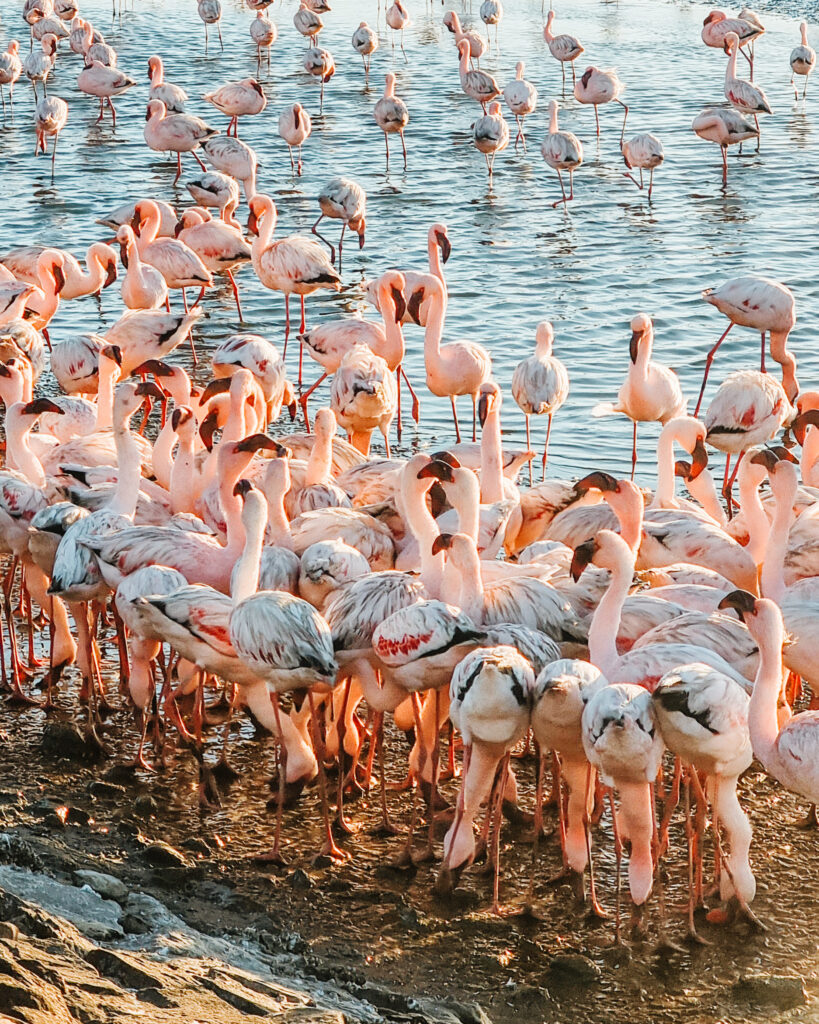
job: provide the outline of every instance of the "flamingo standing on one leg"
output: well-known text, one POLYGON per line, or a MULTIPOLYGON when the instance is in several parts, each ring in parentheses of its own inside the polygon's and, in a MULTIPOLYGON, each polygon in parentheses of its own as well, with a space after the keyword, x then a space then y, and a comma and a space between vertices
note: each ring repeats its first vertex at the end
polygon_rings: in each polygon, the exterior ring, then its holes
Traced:
POLYGON ((541 145, 541 152, 545 162, 557 172, 563 198, 552 203, 554 209, 562 202, 564 206, 573 199, 573 173, 583 162, 583 150, 582 143, 572 132, 558 130, 558 105, 556 100, 550 100, 549 107, 550 126, 549 132, 541 145), (568 170, 570 182, 570 195, 566 196, 561 174, 561 170, 568 170))

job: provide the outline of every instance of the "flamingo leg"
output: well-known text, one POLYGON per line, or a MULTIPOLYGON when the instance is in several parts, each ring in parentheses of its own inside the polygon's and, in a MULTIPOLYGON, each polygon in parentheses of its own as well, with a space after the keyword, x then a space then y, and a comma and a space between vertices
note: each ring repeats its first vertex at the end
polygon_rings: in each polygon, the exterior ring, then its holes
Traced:
POLYGON ((231 270, 227 270, 226 275, 229 279, 236 303, 240 323, 244 322, 238 289, 235 279, 231 270))
POLYGON ((634 481, 637 461, 637 423, 636 419, 633 423, 633 444, 631 470, 631 480, 634 481))
POLYGON ((311 227, 311 232, 315 234, 319 238, 330 248, 331 262, 335 263, 335 249, 331 242, 322 235, 317 229, 319 224, 324 217, 323 212, 311 227))
POLYGON ((717 351, 734 325, 732 320, 728 326, 707 355, 703 379, 696 407, 694 413, 695 418, 698 416, 711 366, 717 351))
POLYGON ((456 407, 455 398, 452 394, 450 397, 456 436, 456 443, 460 443, 461 438, 458 421, 456 407))
POLYGON ((402 148, 403 157, 404 165, 404 170, 406 173, 407 167, 407 153, 403 130, 399 132, 402 148))
POLYGON ((402 365, 400 365, 401 373, 413 399, 412 416, 415 422, 418 423, 420 414, 420 404, 416 393, 402 365))
POLYGON ((762 373, 766 373, 766 331, 761 331, 761 363, 760 368, 762 373))
POLYGON ((299 403, 302 407, 307 431, 310 432, 309 418, 307 408, 307 403, 310 396, 326 378, 328 375, 325 371, 312 386, 303 394, 299 397, 299 403))
POLYGON ((552 207, 553 209, 562 203, 565 207, 568 200, 567 199, 562 179, 562 176, 558 168, 556 171, 561 189, 562 199, 552 203, 552 207))
MULTIPOLYGON (((543 480, 545 481, 546 477, 550 436, 552 426, 553 414, 549 413, 547 419, 547 429, 544 453, 542 463, 543 480)), ((527 448, 529 444, 527 431, 527 448)))

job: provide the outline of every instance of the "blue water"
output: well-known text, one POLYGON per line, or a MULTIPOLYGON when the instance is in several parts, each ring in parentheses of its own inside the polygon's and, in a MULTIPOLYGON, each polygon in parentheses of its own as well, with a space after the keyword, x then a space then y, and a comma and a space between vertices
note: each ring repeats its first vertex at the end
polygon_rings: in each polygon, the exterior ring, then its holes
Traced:
MULTIPOLYGON (((657 172, 652 203, 625 178, 618 148, 621 108, 601 108, 602 136, 596 142, 592 109, 561 99, 561 125, 581 137, 587 159, 574 178, 576 199, 568 213, 550 206, 559 193, 556 177, 540 158, 539 143, 547 128, 546 103, 561 90, 560 68, 544 46, 540 0, 510 0, 484 65, 504 86, 521 58, 539 93, 538 111, 527 120, 528 154, 509 149, 498 156, 490 193, 483 158, 471 145, 470 126, 481 110, 460 89, 456 49, 441 22, 444 5, 414 0, 404 42, 408 60, 391 45, 382 4, 335 0, 320 41, 335 57, 337 72, 326 92, 323 117, 318 115, 318 85, 300 67, 305 44, 293 25, 294 0, 278 1, 268 11, 280 28, 269 73, 261 77, 269 102, 263 115, 242 120, 241 136, 260 156, 259 190, 271 194, 280 210, 280 233, 308 230, 318 214, 316 195, 326 181, 339 173, 357 179, 368 192, 368 232, 363 252, 350 243, 345 254, 344 291, 308 298, 308 323, 366 308, 360 283, 389 266, 421 267, 426 259, 426 230, 435 219, 447 222, 454 252, 446 268, 450 299, 445 338, 469 337, 490 349, 497 379, 508 391, 503 413, 506 444, 523 444, 523 419, 508 390, 514 365, 532 350, 536 323, 545 317, 555 322, 556 352, 568 365, 572 393, 553 426, 550 475, 564 476, 599 467, 624 472, 630 459, 631 424, 624 419, 590 420, 593 404, 614 398, 628 364, 629 319, 640 310, 655 317, 657 359, 676 368, 688 396, 695 399, 706 351, 725 326, 721 316, 699 298, 701 289, 745 272, 762 272, 788 283, 797 297, 798 324, 791 337, 803 388, 816 382, 819 360, 811 335, 819 310, 815 249, 819 81, 809 87, 806 105, 793 99, 788 56, 799 40, 798 18, 765 11, 766 34, 756 46, 756 80, 767 92, 775 114, 763 120, 762 152, 731 156, 728 187, 722 187, 719 149, 693 136, 690 122, 704 105, 723 102, 724 55, 699 41, 705 6, 687 3, 582 0, 557 6, 556 30, 575 33, 587 48, 579 63, 618 68, 631 110, 627 132, 652 131, 663 140, 667 161, 657 172), (396 158, 385 177, 383 137, 371 118, 387 70, 398 76, 397 93, 409 104, 408 173, 396 158), (313 134, 304 147, 304 176, 293 180, 286 146, 276 133, 280 110, 298 99, 313 115, 313 134), (362 61, 349 42, 353 29, 365 18, 381 32, 381 47, 373 57, 369 91, 365 88, 362 61)), ((34 157, 31 85, 17 83, 15 119, 2 129, 3 185, 0 251, 32 242, 57 244, 78 253, 106 233, 93 220, 128 199, 151 196, 182 206, 192 203, 183 185, 200 171, 190 157, 179 188, 172 185, 176 165, 143 142, 148 56, 161 54, 168 78, 190 92, 189 110, 223 131, 227 120, 199 97, 221 83, 255 74, 256 61, 248 30, 253 14, 236 0, 225 0, 222 54, 214 31, 208 57, 195 4, 137 0, 113 21, 110 2, 86 2, 81 10, 120 53, 119 65, 139 81, 117 104, 118 124, 95 124, 98 104, 75 89, 81 61, 64 43, 49 89, 69 102, 69 123, 61 138, 54 184, 47 159, 34 157)), ((51 327, 55 342, 77 330, 104 332, 122 311, 117 284, 103 294, 101 306, 92 298, 62 304, 51 327)), ((283 299, 261 287, 249 265, 238 274, 248 329, 283 343, 283 299)), ((239 328, 230 290, 220 287, 204 300, 207 317, 198 333, 200 351, 239 328)), ((423 395, 421 429, 405 431, 403 447, 444 443, 453 437, 448 402, 423 395)), ((757 365, 758 336, 738 328, 719 353, 709 395, 729 370, 757 365)), ((423 379, 422 331, 408 327, 406 369, 417 382, 423 379)), ((17 1, 2 8, 4 37, 26 38, 17 1)), ((641 456, 648 481, 655 425, 640 428, 641 456)), ((482 28, 478 7, 456 2, 464 22, 482 28)), ((534 422, 534 440, 538 448, 546 425, 534 422)), ((297 350, 292 344, 287 357, 295 374, 297 350)), ((470 420, 465 398, 462 422, 470 420)))

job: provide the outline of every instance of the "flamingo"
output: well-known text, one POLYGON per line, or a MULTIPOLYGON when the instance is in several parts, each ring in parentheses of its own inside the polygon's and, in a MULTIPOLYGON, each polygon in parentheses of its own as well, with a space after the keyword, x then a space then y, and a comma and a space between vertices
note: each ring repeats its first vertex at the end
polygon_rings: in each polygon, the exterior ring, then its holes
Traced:
POLYGON ((707 107, 697 116, 692 124, 692 130, 701 138, 718 144, 721 150, 723 164, 723 185, 727 184, 727 153, 728 147, 759 136, 758 128, 736 111, 730 108, 721 108, 707 107))
POLYGON ((240 81, 228 83, 220 87, 213 92, 204 94, 203 99, 230 118, 226 134, 230 136, 232 126, 234 137, 238 138, 238 127, 239 117, 259 114, 264 110, 267 104, 267 98, 260 84, 254 78, 248 78, 240 81))
POLYGON ((654 338, 653 323, 645 313, 639 313, 631 321, 632 335, 630 343, 630 365, 626 380, 619 393, 617 402, 614 406, 604 403, 594 407, 592 413, 595 417, 621 411, 633 421, 633 437, 631 478, 633 479, 637 460, 637 422, 665 422, 682 414, 686 405, 677 376, 672 370, 651 360, 654 338))
POLYGON ((159 100, 150 100, 147 109, 147 121, 143 132, 145 141, 151 149, 159 152, 168 151, 177 152, 177 174, 174 180, 174 185, 182 175, 181 153, 190 151, 203 170, 208 170, 196 152, 197 148, 218 134, 217 130, 210 127, 202 120, 187 114, 168 114, 164 104, 159 100))
POLYGON ((477 31, 469 29, 463 30, 457 13, 450 10, 444 14, 443 21, 444 26, 453 34, 456 49, 463 38, 470 44, 469 59, 479 67, 481 58, 488 49, 488 44, 477 31))
MULTIPOLYGON (((108 227, 116 232, 122 224, 131 224, 137 202, 124 204, 105 216, 97 219, 95 223, 108 227)), ((178 220, 178 215, 172 206, 160 200, 154 200, 160 212, 160 225, 158 234, 163 237, 173 237, 176 224, 178 220)))
POLYGON ((574 62, 584 51, 584 47, 577 38, 569 34, 560 34, 555 36, 552 27, 556 12, 551 8, 547 14, 546 24, 543 31, 543 35, 553 58, 561 63, 563 90, 565 95, 565 65, 568 61, 571 66, 573 87, 576 83, 576 74, 574 62))
POLYGON ((562 198, 551 205, 555 208, 562 202, 565 208, 568 201, 573 200, 573 172, 583 163, 583 147, 579 139, 573 133, 558 130, 558 105, 556 100, 549 100, 549 115, 550 123, 549 132, 541 145, 541 152, 544 159, 549 166, 556 170, 561 188, 562 198), (569 170, 570 193, 567 198, 560 170, 569 170))
POLYGON ((314 45, 305 52, 302 62, 304 69, 309 75, 319 78, 321 87, 320 96, 320 116, 323 112, 323 102, 325 86, 332 78, 335 73, 335 64, 331 53, 327 50, 314 45))
POLYGON ((724 282, 718 287, 705 289, 701 296, 730 320, 729 325, 707 354, 703 381, 694 415, 698 415, 711 365, 718 349, 734 325, 750 327, 761 332, 761 371, 765 372, 766 334, 770 332, 771 357, 782 366, 782 384, 789 401, 794 401, 799 390, 796 374, 796 360, 787 350, 788 337, 796 322, 796 308, 794 295, 784 284, 758 275, 747 275, 724 282))
POLYGON ((352 47, 362 56, 365 72, 365 84, 368 84, 368 78, 370 66, 371 55, 379 47, 378 37, 377 33, 368 25, 366 21, 362 21, 352 35, 352 47))
POLYGON ((395 49, 395 33, 400 31, 400 48, 407 62, 407 57, 404 48, 403 40, 404 36, 404 29, 412 24, 407 10, 401 0, 393 0, 393 2, 386 10, 385 18, 387 26, 392 30, 392 48, 395 49))
MULTIPOLYGON (((237 207, 240 197, 239 186, 236 180, 231 176, 217 172, 209 171, 187 183, 186 188, 199 206, 218 208, 221 216, 229 200, 235 199, 237 207)), ((232 221, 234 227, 238 222, 232 221)))
POLYGON ((628 115, 628 106, 619 98, 625 86, 614 69, 602 70, 590 65, 574 86, 574 95, 576 100, 583 104, 593 104, 595 113, 596 133, 599 139, 600 133, 598 106, 613 101, 618 103, 624 108, 624 117, 620 139, 621 147, 624 136, 626 122, 628 115))
POLYGON ((156 309, 165 304, 168 294, 167 284, 160 271, 148 263, 142 264, 135 235, 130 225, 126 224, 119 228, 117 236, 122 252, 122 261, 126 271, 121 290, 123 302, 130 309, 156 309))
POLYGON ((467 96, 479 102, 485 111, 486 104, 501 94, 501 90, 492 76, 483 71, 469 68, 470 52, 470 44, 468 38, 461 38, 457 45, 460 60, 459 71, 462 89, 467 96))
POLYGON ((793 410, 781 385, 769 375, 755 371, 738 371, 729 375, 721 385, 705 413, 704 422, 707 429, 707 442, 727 454, 723 493, 727 500, 729 517, 733 515, 731 492, 742 457, 749 448, 770 440, 785 421, 792 417, 793 410), (729 478, 730 460, 733 454, 739 455, 733 471, 729 478))
POLYGON ((428 387, 434 395, 450 398, 457 441, 461 440, 455 401, 457 395, 471 394, 473 405, 473 442, 476 438, 477 398, 481 386, 490 376, 492 364, 491 358, 483 347, 473 342, 463 341, 441 344, 446 313, 447 301, 446 291, 441 281, 430 274, 423 285, 430 297, 431 306, 425 331, 424 344, 424 356, 428 387))
POLYGON ((384 438, 387 457, 390 458, 389 428, 396 411, 397 399, 397 383, 386 361, 365 345, 357 344, 344 355, 334 376, 331 388, 330 403, 340 426, 347 431, 350 442, 366 456, 369 452, 371 432, 378 428, 384 438))
POLYGON ((703 21, 703 28, 701 32, 701 38, 708 47, 714 48, 725 49, 728 34, 733 33, 737 35, 741 47, 749 46, 751 51, 750 55, 743 54, 749 64, 751 77, 753 80, 753 43, 760 35, 764 33, 764 29, 756 18, 752 21, 743 17, 729 18, 722 11, 716 10, 710 12, 703 21))
POLYGON ((399 134, 401 141, 405 172, 407 168, 407 154, 404 136, 404 131, 409 121, 409 111, 404 101, 395 95, 396 76, 391 72, 385 76, 385 89, 383 95, 376 103, 373 109, 373 116, 376 123, 384 134, 386 150, 386 170, 389 171, 389 143, 388 138, 390 134, 399 134))
POLYGON ((54 137, 51 160, 52 170, 52 181, 54 177, 54 169, 58 138, 68 119, 68 106, 65 101, 57 97, 44 96, 37 103, 35 113, 35 125, 37 136, 35 155, 42 149, 43 154, 47 152, 46 140, 48 136, 54 137))
MULTIPOLYGON (((68 251, 52 246, 47 247, 63 256, 62 271, 66 281, 60 292, 60 301, 68 301, 99 292, 114 283, 117 277, 116 251, 106 243, 97 242, 90 245, 86 252, 87 270, 84 272, 78 260, 68 251)), ((26 246, 7 253, 0 261, 16 278, 34 284, 39 282, 38 261, 45 248, 41 246, 26 246)))
POLYGON ((238 201, 233 197, 223 209, 223 219, 213 220, 207 210, 185 212, 179 222, 178 239, 194 251, 210 273, 224 273, 231 285, 240 321, 244 319, 237 286, 232 270, 251 259, 251 247, 245 240, 240 229, 231 223, 238 201))
POLYGON ((301 0, 299 7, 293 17, 293 23, 299 33, 305 37, 315 42, 324 26, 321 18, 309 6, 305 0, 301 0))
POLYGON ((287 144, 289 149, 292 173, 302 174, 302 155, 301 148, 303 144, 310 135, 312 130, 312 122, 310 116, 299 103, 295 103, 293 106, 283 111, 279 118, 278 129, 279 134, 287 144), (293 153, 293 147, 298 147, 298 165, 294 164, 293 153))
POLYGON ((815 68, 816 60, 816 51, 808 44, 807 24, 803 21, 800 25, 801 43, 792 50, 789 61, 792 72, 791 83, 794 87, 795 99, 798 99, 798 91, 794 83, 794 75, 805 76, 802 98, 805 99, 809 76, 815 68))
POLYGON ((104 106, 106 102, 111 112, 113 127, 116 128, 116 112, 112 101, 112 97, 118 97, 137 84, 136 80, 127 75, 119 69, 108 67, 101 62, 97 60, 86 58, 86 66, 77 79, 77 86, 80 91, 92 96, 98 97, 100 102, 100 110, 97 123, 102 122, 104 115, 104 106))
POLYGON ((525 117, 536 110, 538 93, 534 85, 524 79, 525 65, 521 60, 516 66, 516 77, 506 85, 503 91, 504 100, 515 117, 518 128, 514 146, 517 150, 518 140, 522 141, 524 152, 526 151, 526 142, 523 128, 525 117))
POLYGON ((271 49, 278 37, 278 29, 274 22, 266 17, 263 10, 257 10, 255 19, 250 23, 249 32, 252 40, 256 47, 257 55, 257 73, 260 72, 262 61, 262 51, 266 49, 267 57, 267 65, 269 70, 270 66, 271 49))
POLYGON ((257 159, 254 150, 240 140, 230 137, 215 134, 203 142, 201 147, 204 154, 216 170, 233 177, 242 183, 246 200, 250 201, 256 193, 256 181, 257 159))
POLYGON ((339 177, 331 180, 320 192, 318 198, 321 214, 310 230, 329 246, 331 263, 335 261, 335 249, 317 230, 319 224, 324 217, 342 220, 341 236, 338 244, 339 272, 341 271, 342 248, 344 235, 348 226, 359 238, 359 249, 364 247, 366 223, 366 193, 358 183, 348 178, 339 177))
POLYGON ((252 261, 254 269, 262 284, 269 289, 283 292, 285 296, 286 322, 285 335, 285 354, 290 325, 289 300, 291 294, 299 294, 301 306, 300 335, 306 329, 304 297, 322 288, 341 289, 341 279, 319 244, 303 236, 293 235, 273 242, 278 215, 276 207, 270 197, 258 194, 251 199, 248 231, 255 236, 252 246, 252 261))
POLYGON ((208 48, 208 29, 209 25, 216 24, 219 37, 221 51, 225 50, 221 33, 221 24, 222 8, 220 0, 197 0, 198 13, 201 20, 203 21, 205 29, 205 53, 207 56, 208 48))
POLYGON ((643 169, 649 170, 648 199, 650 200, 653 187, 654 170, 664 162, 664 152, 662 144, 658 138, 652 134, 646 133, 635 136, 629 140, 622 143, 621 150, 625 164, 629 171, 635 168, 639 169, 640 173, 639 184, 631 174, 627 172, 623 175, 635 183, 641 191, 643 187, 643 169))
POLYGON ((490 187, 492 182, 494 162, 497 153, 506 148, 509 140, 509 127, 502 115, 500 103, 495 101, 490 104, 488 112, 474 122, 473 127, 473 140, 477 149, 485 155, 489 177, 490 187))
MULTIPOLYGON (((424 283, 429 273, 435 276, 446 286, 443 269, 451 254, 452 248, 445 224, 435 222, 427 231, 428 271, 402 270, 405 282, 404 291, 404 312, 400 321, 405 324, 412 322, 425 328, 430 307, 430 295, 425 292, 424 283)), ((377 289, 378 279, 366 281, 364 286, 368 300, 379 310, 377 289)))
POLYGON ((736 78, 736 63, 739 46, 739 38, 736 33, 732 32, 727 34, 725 43, 729 58, 726 68, 724 94, 726 98, 740 113, 752 116, 757 130, 757 153, 760 147, 760 140, 758 114, 763 113, 772 114, 773 112, 763 90, 752 83, 736 78))
POLYGON ((185 113, 185 103, 189 98, 185 90, 174 84, 166 82, 164 78, 164 67, 161 57, 154 55, 148 60, 148 77, 151 83, 149 94, 149 99, 163 102, 168 113, 185 113))
POLYGON ((0 53, 0 99, 2 103, 4 118, 6 111, 6 101, 2 86, 9 86, 9 100, 13 113, 13 95, 14 85, 21 75, 23 70, 22 62, 19 56, 19 44, 17 40, 11 40, 5 52, 0 53))
POLYGON ((39 49, 32 49, 23 62, 22 67, 23 72, 32 84, 34 95, 35 105, 38 99, 37 90, 37 82, 42 81, 44 92, 47 96, 47 79, 53 69, 57 47, 57 37, 49 33, 42 37, 39 49))
POLYGON ((501 0, 483 0, 479 12, 481 19, 487 27, 487 40, 489 40, 489 26, 494 25, 496 29, 496 48, 498 41, 498 27, 503 15, 503 8, 501 0))
MULTIPOLYGON (((550 436, 553 416, 565 402, 569 391, 569 378, 565 365, 553 355, 554 330, 551 322, 543 321, 536 327, 536 346, 534 354, 518 363, 513 374, 511 388, 514 399, 525 415, 527 448, 531 448, 530 431, 530 415, 547 415, 547 432, 542 463, 543 477, 545 481, 550 436)), ((531 460, 529 466, 531 484, 531 460)))

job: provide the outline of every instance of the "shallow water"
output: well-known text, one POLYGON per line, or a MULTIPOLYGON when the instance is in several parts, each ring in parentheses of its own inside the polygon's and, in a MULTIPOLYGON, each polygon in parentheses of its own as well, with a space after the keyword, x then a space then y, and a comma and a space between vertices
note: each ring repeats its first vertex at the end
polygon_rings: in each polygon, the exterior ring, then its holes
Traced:
MULTIPOLYGON (((450 298, 445 338, 469 337, 491 350, 496 378, 507 390, 515 364, 532 350, 536 323, 545 317, 555 322, 556 352, 568 365, 572 393, 553 426, 550 476, 565 476, 601 466, 623 472, 630 460, 631 423, 622 417, 591 421, 588 412, 598 401, 613 400, 628 365, 629 319, 643 309, 656 319, 655 358, 675 367, 693 409, 706 352, 726 324, 700 297, 701 289, 746 272, 762 272, 787 283, 796 294, 798 322, 791 339, 804 388, 817 378, 819 356, 809 341, 819 302, 811 251, 817 174, 819 87, 809 88, 807 102, 793 102, 788 56, 799 39, 797 18, 765 11, 766 34, 757 45, 755 79, 765 88, 775 114, 763 119, 762 151, 730 156, 728 187, 722 187, 719 149, 695 137, 690 122, 704 105, 723 102, 724 55, 699 41, 705 8, 697 4, 582 0, 557 11, 556 30, 575 33, 587 48, 578 65, 617 66, 630 110, 627 133, 654 131, 665 145, 666 161, 656 173, 652 203, 626 179, 618 147, 621 107, 601 108, 602 138, 595 140, 593 109, 561 100, 561 126, 578 134, 586 150, 569 213, 550 207, 559 192, 557 179, 539 156, 549 98, 560 95, 561 72, 543 42, 541 5, 534 0, 507 0, 498 38, 482 64, 504 86, 521 58, 539 93, 539 108, 527 121, 528 155, 509 148, 499 156, 490 193, 483 158, 472 146, 469 128, 481 109, 460 90, 456 50, 441 23, 442 4, 414 2, 405 38, 406 63, 378 14, 382 46, 373 56, 370 91, 349 36, 363 16, 376 25, 376 5, 336 0, 320 40, 334 55, 338 71, 327 88, 323 118, 318 115, 318 85, 300 68, 304 42, 292 24, 293 0, 269 8, 280 32, 263 84, 270 102, 261 116, 242 120, 241 136, 260 156, 259 191, 272 193, 280 210, 280 233, 308 230, 318 214, 316 195, 325 182, 338 173, 358 179, 369 193, 366 248, 346 247, 343 292, 308 298, 308 323, 366 308, 360 282, 390 266, 421 267, 426 259, 426 228, 437 219, 447 223, 454 251, 446 269, 450 298), (370 114, 387 70, 398 75, 397 93, 409 103, 409 171, 403 174, 399 155, 385 177, 383 139, 370 114), (293 180, 286 146, 276 133, 279 112, 298 99, 314 117, 313 134, 304 147, 304 175, 293 180)), ((226 119, 197 97, 220 83, 256 73, 248 29, 251 13, 236 0, 224 0, 223 54, 214 31, 207 59, 195 5, 142 0, 112 23, 110 3, 87 1, 81 8, 120 53, 119 65, 139 81, 117 104, 118 126, 96 125, 97 103, 75 90, 80 60, 64 46, 50 88, 70 103, 69 123, 60 141, 54 184, 47 159, 34 159, 30 83, 18 82, 15 120, 2 131, 5 203, 0 225, 0 251, 31 242, 59 244, 78 253, 104 233, 93 220, 128 199, 150 196, 184 206, 191 202, 183 184, 200 170, 188 156, 180 186, 173 187, 174 164, 143 144, 147 57, 161 54, 168 79, 182 85, 192 97, 187 109, 224 131, 226 119)), ((238 276, 248 329, 283 344, 283 298, 264 289, 248 266, 238 276)), ((117 285, 104 293, 100 307, 92 298, 62 304, 51 330, 55 342, 76 330, 103 331, 122 312, 117 285)), ((201 351, 240 327, 227 287, 205 298, 208 317, 197 332, 201 351)), ((737 328, 719 353, 708 395, 729 370, 758 365, 758 336, 737 328)), ((405 431, 403 443, 439 444, 453 437, 449 403, 425 395, 420 432, 405 431)), ((416 382, 423 381, 422 331, 407 328, 407 370, 416 382)), ((523 417, 509 395, 504 408, 505 443, 519 446, 524 440, 523 417)), ((644 473, 650 480, 655 425, 640 429, 644 473)), ((465 22, 482 28, 476 0, 471 8, 457 0, 465 22)), ((4 40, 25 28, 14 10, 4 25, 4 40)), ((546 426, 535 421, 533 442, 540 447, 546 426)), ((469 399, 460 400, 462 424, 469 425, 469 399)), ((292 344, 287 355, 295 379, 297 349, 292 344)))

